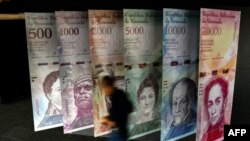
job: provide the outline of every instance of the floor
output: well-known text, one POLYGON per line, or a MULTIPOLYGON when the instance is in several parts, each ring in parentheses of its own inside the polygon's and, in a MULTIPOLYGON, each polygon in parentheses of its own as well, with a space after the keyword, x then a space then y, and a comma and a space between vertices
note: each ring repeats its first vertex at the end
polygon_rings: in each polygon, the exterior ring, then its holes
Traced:
MULTIPOLYGON (((95 138, 90 136, 74 135, 68 135, 63 134, 63 131, 62 127, 47 130, 36 132, 34 132, 33 127, 32 105, 30 100, 26 99, 21 101, 9 104, 4 104, 0 105, 0 141, 107 141, 107 137, 101 137, 95 138)), ((160 141, 160 132, 150 134, 141 138, 132 141, 160 141)), ((183 139, 180 141, 195 141, 195 137, 194 135, 183 139)))

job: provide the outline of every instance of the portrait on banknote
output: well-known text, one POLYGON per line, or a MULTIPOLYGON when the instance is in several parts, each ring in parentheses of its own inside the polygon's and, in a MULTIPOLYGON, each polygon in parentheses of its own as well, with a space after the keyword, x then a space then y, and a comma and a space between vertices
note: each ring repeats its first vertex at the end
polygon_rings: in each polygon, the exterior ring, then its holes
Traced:
POLYGON ((25 17, 26 33, 28 54, 31 91, 33 111, 33 115, 34 125, 35 131, 38 131, 52 128, 57 127, 62 125, 62 111, 61 94, 59 66, 59 61, 57 48, 56 41, 56 32, 55 17, 54 13, 25 13, 25 17))
POLYGON ((197 84, 191 79, 187 77, 185 77, 180 79, 175 82, 174 83, 170 89, 169 96, 169 109, 170 111, 168 116, 172 118, 173 120, 168 124, 170 124, 170 128, 167 135, 165 136, 164 140, 168 140, 177 137, 186 133, 192 131, 196 128, 196 110, 194 105, 197 105, 197 84))
POLYGON ((159 77, 161 73, 162 61, 161 57, 162 55, 162 12, 157 10, 133 9, 123 9, 124 20, 123 18, 124 26, 124 46, 125 50, 124 61, 126 69, 125 70, 125 90, 131 100, 135 110, 130 116, 129 121, 129 138, 131 139, 135 138, 154 132, 158 131, 160 127, 160 110, 159 112, 161 97, 161 85, 159 81, 161 81, 161 77, 159 77))
POLYGON ((205 87, 204 100, 205 112, 206 118, 207 116, 208 127, 202 138, 202 141, 213 140, 215 140, 223 136, 224 132, 224 123, 225 125, 224 116, 225 108, 227 100, 228 90, 228 82, 223 78, 217 77, 213 77, 215 78, 211 78, 205 87))
POLYGON ((200 55, 199 67, 198 100, 197 129, 196 140, 201 141, 209 141, 213 140, 222 141, 224 138, 224 124, 229 125, 231 120, 232 107, 233 103, 234 88, 236 69, 237 55, 239 34, 240 20, 240 12, 238 11, 211 9, 202 8, 200 18, 200 55))
POLYGON ((64 133, 72 133, 93 127, 93 121, 92 114, 93 116, 92 97, 92 82, 90 65, 90 53, 88 35, 88 13, 85 11, 55 11, 56 24, 57 30, 57 48, 59 52, 60 73, 62 93, 63 121, 64 133))
POLYGON ((196 133, 197 101, 197 86, 198 66, 199 28, 199 14, 197 11, 177 9, 164 8, 163 13, 163 74, 162 83, 163 87, 162 92, 162 105, 161 132, 161 141, 173 140, 177 140, 189 135, 196 133))

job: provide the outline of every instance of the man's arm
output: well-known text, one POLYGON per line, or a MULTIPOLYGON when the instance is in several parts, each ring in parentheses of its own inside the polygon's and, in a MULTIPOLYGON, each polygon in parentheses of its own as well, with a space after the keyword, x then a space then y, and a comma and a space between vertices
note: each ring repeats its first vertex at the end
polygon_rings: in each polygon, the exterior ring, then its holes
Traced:
POLYGON ((101 123, 108 126, 113 127, 117 126, 115 125, 117 124, 113 121, 107 116, 108 117, 104 117, 100 120, 100 124, 101 123))

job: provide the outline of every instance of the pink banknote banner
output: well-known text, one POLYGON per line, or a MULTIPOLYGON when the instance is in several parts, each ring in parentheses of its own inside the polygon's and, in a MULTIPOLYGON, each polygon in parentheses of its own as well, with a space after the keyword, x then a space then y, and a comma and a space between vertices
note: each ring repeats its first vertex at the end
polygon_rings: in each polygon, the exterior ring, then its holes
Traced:
POLYGON ((233 96, 235 79, 237 57, 238 43, 239 34, 240 16, 240 12, 236 11, 221 10, 211 9, 201 9, 200 26, 200 53, 199 57, 200 59, 199 66, 198 105, 197 130, 196 141, 219 141, 223 140, 224 132, 224 124, 230 124, 233 100, 233 96))
POLYGON ((63 111, 63 117, 64 133, 72 133, 93 127, 93 121, 92 88, 93 87, 90 69, 90 59, 88 39, 88 16, 87 12, 69 11, 56 11, 55 14, 56 18, 57 30, 57 35, 58 39, 57 42, 59 53, 60 70, 62 103, 63 111))

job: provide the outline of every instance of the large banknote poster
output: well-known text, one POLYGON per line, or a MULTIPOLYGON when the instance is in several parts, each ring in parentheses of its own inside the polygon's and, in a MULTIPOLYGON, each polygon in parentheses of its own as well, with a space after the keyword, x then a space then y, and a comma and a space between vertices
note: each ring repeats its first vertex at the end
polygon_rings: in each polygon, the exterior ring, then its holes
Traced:
POLYGON ((100 81, 102 77, 107 75, 115 77, 115 85, 121 89, 124 89, 124 71, 123 40, 123 20, 121 11, 111 10, 88 10, 89 18, 89 40, 92 65, 92 77, 94 82, 93 91, 93 105, 94 111, 93 115, 94 121, 94 135, 97 136, 103 135, 109 133, 110 131, 109 127, 103 125, 99 122, 101 118, 108 115, 108 108, 110 105, 108 97, 106 97, 101 90, 100 85, 100 81))
POLYGON ((240 17, 240 12, 236 11, 232 11, 211 9, 201 9, 200 24, 200 56, 199 69, 198 102, 198 112, 197 133, 196 140, 201 141, 219 141, 223 140, 224 124, 230 124, 235 78, 238 44, 239 33, 240 17))
POLYGON ((29 63, 30 77, 32 100, 33 111, 34 127, 35 131, 47 129, 60 126, 62 125, 62 114, 61 95, 60 82, 59 71, 58 54, 56 42, 56 33, 55 18, 54 13, 25 13, 26 34, 27 42, 28 53, 29 63))
POLYGON ((88 38, 88 16, 87 12, 65 11, 56 11, 55 13, 56 19, 58 43, 59 59, 61 84, 61 88, 63 113, 63 119, 64 133, 70 133, 93 127, 92 98, 92 81, 90 69, 90 60, 88 38))
POLYGON ((197 85, 198 63, 199 32, 199 13, 200 12, 196 11, 173 9, 164 9, 163 12, 163 75, 162 82, 163 86, 162 93, 162 116, 161 137, 161 141, 177 140, 191 134, 195 133, 196 129, 197 105, 197 85))
POLYGON ((123 13, 124 17, 124 37, 125 59, 125 81, 126 85, 125 89, 134 106, 134 112, 131 113, 129 120, 129 137, 130 139, 139 137, 160 130, 161 89, 162 57, 162 11, 149 10, 124 9, 123 13))

